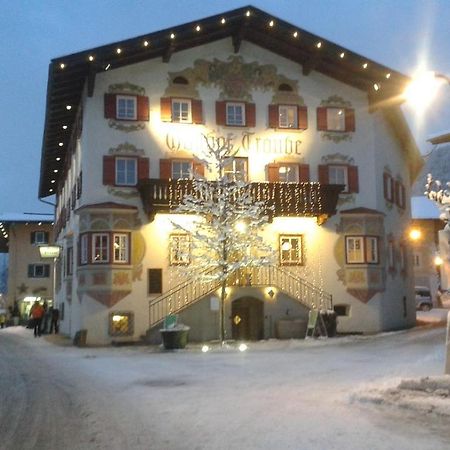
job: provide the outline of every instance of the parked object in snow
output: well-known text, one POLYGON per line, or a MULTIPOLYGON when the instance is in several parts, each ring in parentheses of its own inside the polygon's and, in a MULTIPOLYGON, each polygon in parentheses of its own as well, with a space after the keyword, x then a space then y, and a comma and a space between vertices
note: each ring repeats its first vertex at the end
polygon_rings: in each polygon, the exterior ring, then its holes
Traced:
POLYGON ((432 300, 431 293, 429 288, 424 286, 416 286, 415 289, 416 306, 416 310, 427 311, 431 310, 433 306, 432 300))

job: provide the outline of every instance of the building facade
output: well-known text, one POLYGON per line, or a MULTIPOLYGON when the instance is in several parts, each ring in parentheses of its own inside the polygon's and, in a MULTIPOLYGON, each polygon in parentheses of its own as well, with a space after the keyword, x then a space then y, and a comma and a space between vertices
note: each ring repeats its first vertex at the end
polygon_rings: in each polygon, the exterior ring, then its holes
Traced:
POLYGON ((192 23, 58 59, 51 62, 39 197, 57 196, 55 236, 64 253, 59 264, 58 301, 65 314, 60 330, 72 336, 80 329, 87 329, 88 343, 102 344, 117 340, 136 340, 159 328, 167 314, 178 313, 179 320, 191 327, 190 338, 197 341, 217 339, 219 326, 218 286, 186 277, 184 268, 188 263, 189 233, 180 233, 171 223, 176 218, 195 232, 195 218, 172 213, 188 190, 193 173, 212 181, 218 176, 205 158, 209 146, 221 145, 233 149, 234 157, 226 167, 231 180, 240 179, 249 182, 255 199, 273 205, 273 217, 261 234, 277 253, 273 265, 233 275, 227 288, 225 311, 227 338, 254 339, 303 335, 309 309, 336 309, 339 332, 371 333, 414 326, 415 318, 411 257, 406 234, 410 218, 409 189, 422 161, 395 99, 407 81, 405 76, 253 8, 243 8, 192 23))
POLYGON ((26 321, 31 304, 36 300, 47 302, 50 307, 53 301, 53 260, 42 260, 39 249, 42 245, 50 245, 53 241, 54 223, 52 218, 46 215, 8 214, 0 216, 0 248, 2 253, 8 253, 7 285, 5 306, 12 310, 16 304, 19 309, 20 317, 24 321, 26 321))

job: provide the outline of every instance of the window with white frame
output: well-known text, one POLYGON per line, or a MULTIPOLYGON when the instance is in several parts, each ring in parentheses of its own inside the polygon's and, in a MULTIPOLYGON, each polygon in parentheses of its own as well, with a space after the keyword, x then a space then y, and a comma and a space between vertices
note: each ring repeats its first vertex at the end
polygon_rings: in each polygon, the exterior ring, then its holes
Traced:
POLYGON ((113 263, 129 263, 129 235, 125 233, 115 233, 113 236, 113 263))
POLYGON ((298 169, 298 165, 296 164, 281 164, 278 169, 279 173, 279 181, 284 182, 298 182, 299 178, 298 169))
POLYGON ((279 105, 279 128, 298 128, 298 109, 296 105, 279 105))
POLYGON ((115 177, 116 181, 116 185, 129 186, 135 186, 137 183, 137 158, 127 158, 115 157, 115 163, 116 175, 115 177))
POLYGON ((344 192, 348 191, 348 167, 341 165, 328 165, 329 184, 341 184, 345 185, 344 192))
POLYGON ((169 260, 171 265, 186 265, 190 263, 190 238, 188 234, 173 234, 169 236, 169 260))
POLYGON ((116 100, 116 111, 117 119, 124 120, 136 120, 137 114, 137 100, 135 96, 117 95, 116 100))
POLYGON ((245 103, 227 102, 226 107, 226 125, 233 126, 233 125, 238 126, 245 126, 245 103))
POLYGON ((105 263, 109 262, 109 233, 94 233, 92 236, 92 263, 105 263))
POLYGON ((192 123, 191 99, 172 99, 172 121, 180 123, 192 123))
POLYGON ((248 181, 248 158, 238 157, 234 157, 229 163, 225 165, 224 170, 225 175, 229 181, 248 181))
POLYGON ((331 131, 345 131, 346 127, 345 126, 345 110, 341 108, 327 108, 327 129, 331 131))
POLYGON ((80 240, 80 264, 87 264, 88 262, 88 235, 86 234, 82 234, 80 240))
POLYGON ((376 264, 379 262, 378 241, 378 237, 368 236, 346 236, 345 244, 346 248, 346 260, 347 264, 376 264))
POLYGON ((172 160, 172 164, 171 171, 172 169, 171 178, 174 179, 188 179, 192 178, 193 170, 193 168, 192 161, 172 160))
POLYGON ((279 235, 279 243, 280 265, 303 265, 303 250, 302 246, 303 242, 303 235, 279 235))

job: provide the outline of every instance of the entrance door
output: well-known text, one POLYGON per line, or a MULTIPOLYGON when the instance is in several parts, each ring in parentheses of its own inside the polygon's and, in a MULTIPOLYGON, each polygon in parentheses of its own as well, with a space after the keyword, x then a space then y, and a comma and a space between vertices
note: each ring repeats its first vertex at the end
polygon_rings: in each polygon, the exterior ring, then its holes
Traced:
POLYGON ((255 298, 249 297, 243 297, 232 302, 232 338, 236 340, 259 340, 264 338, 264 331, 263 302, 255 298))

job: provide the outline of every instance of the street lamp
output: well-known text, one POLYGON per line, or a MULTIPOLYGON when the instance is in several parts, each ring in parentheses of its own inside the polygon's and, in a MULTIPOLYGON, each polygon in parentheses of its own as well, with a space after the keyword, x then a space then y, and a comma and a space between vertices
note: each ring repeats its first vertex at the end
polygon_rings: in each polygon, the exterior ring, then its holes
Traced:
POLYGON ((53 308, 56 308, 56 262, 60 255, 61 251, 61 247, 57 245, 40 245, 39 248, 40 257, 43 259, 49 259, 53 261, 53 267, 52 292, 52 304, 53 308))
POLYGON ((404 99, 413 106, 416 110, 422 110, 431 104, 439 89, 444 84, 450 84, 450 78, 443 74, 437 73, 430 71, 424 71, 417 74, 407 86, 403 94, 404 99))

